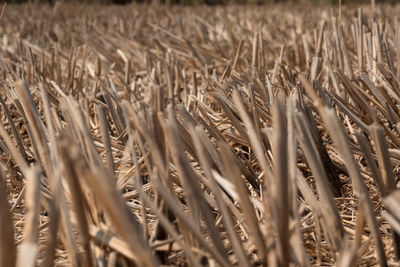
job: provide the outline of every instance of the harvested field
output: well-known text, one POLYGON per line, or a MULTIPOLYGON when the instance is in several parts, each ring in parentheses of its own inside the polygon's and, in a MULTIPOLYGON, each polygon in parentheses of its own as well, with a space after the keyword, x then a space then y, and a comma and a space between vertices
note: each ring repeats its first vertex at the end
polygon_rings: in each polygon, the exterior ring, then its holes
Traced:
POLYGON ((400 266, 400 193, 397 188, 400 169, 400 33, 399 6, 353 7, 319 7, 294 5, 204 7, 156 6, 148 5, 104 6, 57 3, 53 6, 39 5, 11 5, 4 8, 0 22, 0 107, 1 111, 0 136, 0 266, 265 266, 400 266))

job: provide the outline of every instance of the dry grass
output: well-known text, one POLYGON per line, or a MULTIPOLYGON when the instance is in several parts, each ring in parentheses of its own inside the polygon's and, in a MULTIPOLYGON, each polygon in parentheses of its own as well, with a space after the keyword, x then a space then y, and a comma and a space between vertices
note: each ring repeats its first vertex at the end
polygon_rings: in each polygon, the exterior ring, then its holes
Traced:
POLYGON ((156 266, 160 265, 221 266, 312 266, 399 265, 400 243, 400 193, 397 189, 400 159, 400 22, 397 17, 400 7, 379 6, 342 10, 306 6, 220 7, 107 6, 66 5, 58 3, 54 6, 8 6, 0 21, 1 136, 0 215, 0 266, 156 266))

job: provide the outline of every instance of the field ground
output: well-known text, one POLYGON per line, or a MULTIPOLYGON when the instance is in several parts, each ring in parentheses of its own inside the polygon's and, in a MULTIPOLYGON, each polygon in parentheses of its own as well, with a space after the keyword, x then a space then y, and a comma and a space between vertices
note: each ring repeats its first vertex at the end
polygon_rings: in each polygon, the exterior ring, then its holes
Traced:
POLYGON ((0 191, 0 266, 176 266, 356 266, 399 266, 400 246, 400 196, 397 185, 400 169, 400 23, 398 6, 354 7, 319 7, 294 5, 209 7, 125 6, 94 6, 56 3, 53 7, 42 5, 8 5, 0 20, 0 103, 1 113, 0 134, 1 168, 0 191))

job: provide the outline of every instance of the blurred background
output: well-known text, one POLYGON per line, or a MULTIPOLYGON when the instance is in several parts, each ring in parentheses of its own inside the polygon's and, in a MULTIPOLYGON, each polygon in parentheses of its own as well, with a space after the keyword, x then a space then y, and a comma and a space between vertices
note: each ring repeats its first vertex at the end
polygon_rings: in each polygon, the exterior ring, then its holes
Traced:
MULTIPOLYGON (((269 4, 286 2, 295 3, 302 3, 325 4, 338 4, 340 0, 79 0, 81 1, 75 0, 61 0, 67 2, 93 3, 106 4, 127 4, 135 2, 138 3, 161 4, 170 4, 193 5, 201 5, 203 4, 210 5, 241 4, 269 4)), ((40 2, 45 3, 53 3, 59 0, 9 0, 8 3, 20 3, 31 2, 36 3, 40 2)), ((342 0, 342 4, 350 3, 353 4, 367 4, 371 3, 371 0, 346 0, 342 0)), ((378 3, 388 3, 393 4, 400 3, 400 0, 372 0, 378 3)))

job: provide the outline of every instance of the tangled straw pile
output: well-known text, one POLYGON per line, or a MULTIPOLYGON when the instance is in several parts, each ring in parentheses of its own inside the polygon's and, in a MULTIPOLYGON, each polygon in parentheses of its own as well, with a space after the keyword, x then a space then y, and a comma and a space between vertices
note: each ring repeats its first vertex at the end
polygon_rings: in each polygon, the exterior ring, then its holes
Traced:
POLYGON ((133 5, 125 7, 65 5, 58 3, 54 6, 9 6, 1 20, 0 61, 1 93, 0 266, 155 266, 159 265, 222 266, 357 265, 395 265, 400 254, 400 193, 396 190, 400 159, 400 21, 394 16, 400 8, 381 6, 340 12, 335 8, 284 6, 195 8, 133 5))

